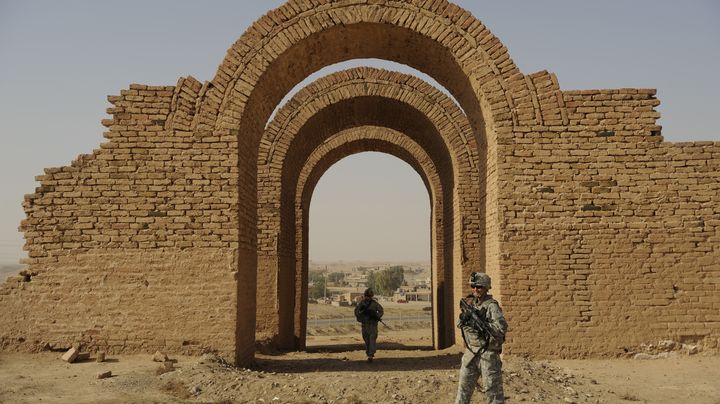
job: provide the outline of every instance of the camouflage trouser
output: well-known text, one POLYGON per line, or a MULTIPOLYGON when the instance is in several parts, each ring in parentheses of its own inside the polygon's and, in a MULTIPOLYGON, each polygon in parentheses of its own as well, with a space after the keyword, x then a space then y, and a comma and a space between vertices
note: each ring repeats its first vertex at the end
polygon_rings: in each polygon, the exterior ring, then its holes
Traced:
POLYGON ((474 353, 466 348, 462 358, 458 390, 455 402, 457 404, 468 404, 476 387, 477 379, 482 376, 486 396, 489 404, 497 404, 504 403, 504 395, 502 383, 502 364, 499 353, 495 352, 487 351, 476 357, 474 353))
POLYGON ((362 322, 362 336, 366 346, 366 353, 368 357, 373 357, 376 351, 376 342, 378 334, 378 322, 362 322))

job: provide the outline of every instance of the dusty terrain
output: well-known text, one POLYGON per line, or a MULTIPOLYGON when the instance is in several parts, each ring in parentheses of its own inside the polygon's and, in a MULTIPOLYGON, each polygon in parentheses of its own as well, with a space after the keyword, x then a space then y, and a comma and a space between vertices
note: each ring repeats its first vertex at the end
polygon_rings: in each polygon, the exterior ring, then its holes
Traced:
MULTIPOLYGON (((61 352, 32 354, 0 353, 0 403, 95 403, 140 402, 174 403, 183 402, 292 403, 449 403, 454 399, 460 357, 458 347, 435 352, 429 349, 428 329, 382 330, 376 362, 366 363, 358 334, 311 336, 309 351, 269 355, 257 353, 255 364, 249 369, 232 368, 216 356, 190 357, 174 356, 176 370, 158 375, 159 363, 152 361, 151 355, 110 356, 107 362, 97 363, 92 359, 71 365, 60 360, 61 352), (112 378, 98 380, 95 375, 106 370, 112 371, 112 378)), ((675 351, 659 359, 568 360, 534 361, 508 355, 504 357, 505 389, 509 402, 586 403, 699 403, 720 404, 720 357, 693 355, 675 351)), ((484 402, 479 391, 472 402, 484 402)))

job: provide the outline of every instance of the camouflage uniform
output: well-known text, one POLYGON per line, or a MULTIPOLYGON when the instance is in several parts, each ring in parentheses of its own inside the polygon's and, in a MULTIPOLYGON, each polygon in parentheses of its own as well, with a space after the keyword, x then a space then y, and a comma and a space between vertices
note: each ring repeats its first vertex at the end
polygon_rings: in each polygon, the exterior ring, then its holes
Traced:
POLYGON ((366 346, 366 353, 369 361, 371 361, 376 351, 376 342, 378 334, 378 323, 384 313, 383 307, 374 299, 366 300, 359 302, 355 309, 355 315, 358 321, 362 323, 362 336, 366 346))
POLYGON ((476 386, 478 378, 482 376, 488 403, 493 404, 504 403, 504 395, 502 381, 502 363, 500 357, 505 336, 508 326, 498 302, 490 295, 486 295, 480 298, 472 295, 465 298, 466 302, 478 310, 481 318, 486 320, 491 331, 490 341, 486 341, 479 332, 461 320, 458 324, 462 331, 466 346, 463 357, 459 378, 459 384, 455 404, 469 403, 476 386), (477 353, 482 350, 486 347, 484 352, 477 353))

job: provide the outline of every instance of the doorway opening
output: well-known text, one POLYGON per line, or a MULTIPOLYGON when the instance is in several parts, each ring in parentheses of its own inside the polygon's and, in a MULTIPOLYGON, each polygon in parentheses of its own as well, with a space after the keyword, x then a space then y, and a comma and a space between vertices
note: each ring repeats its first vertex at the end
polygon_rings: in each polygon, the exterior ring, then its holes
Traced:
POLYGON ((314 190, 309 215, 309 261, 306 348, 310 350, 343 350, 362 349, 361 327, 353 312, 367 287, 373 289, 376 299, 384 308, 383 324, 379 324, 378 349, 433 349, 432 317, 433 309, 432 298, 431 221, 431 206, 428 191, 418 173, 400 159, 385 153, 365 152, 345 157, 325 172, 314 190))

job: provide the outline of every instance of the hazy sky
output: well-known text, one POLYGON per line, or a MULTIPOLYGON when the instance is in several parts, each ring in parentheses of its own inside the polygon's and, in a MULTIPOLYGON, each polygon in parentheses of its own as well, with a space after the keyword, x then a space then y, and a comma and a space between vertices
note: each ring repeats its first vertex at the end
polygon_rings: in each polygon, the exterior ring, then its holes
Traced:
MULTIPOLYGON (((0 0, 0 184, 0 263, 15 262, 21 255, 22 236, 16 229, 24 214, 20 205, 24 194, 34 192, 34 178, 45 167, 66 165, 78 154, 89 153, 103 141, 100 121, 108 117, 106 95, 115 95, 132 83, 173 86, 179 77, 191 75, 200 80, 211 80, 227 49, 255 19, 282 1, 114 1, 0 0)), ((583 89, 633 87, 658 88, 663 135, 667 141, 720 140, 718 120, 720 85, 720 1, 614 0, 597 1, 559 0, 465 1, 455 2, 473 13, 508 47, 511 57, 524 73, 546 70, 556 73, 562 89, 583 89)), ((311 203, 310 253, 313 260, 429 260, 429 200, 418 175, 403 162, 380 153, 365 153, 341 160, 321 179, 311 203)), ((347 63, 323 70, 324 74, 359 64, 347 63)), ((395 68, 380 61, 358 63, 395 68)))

